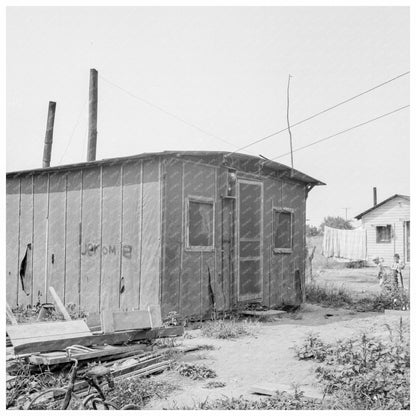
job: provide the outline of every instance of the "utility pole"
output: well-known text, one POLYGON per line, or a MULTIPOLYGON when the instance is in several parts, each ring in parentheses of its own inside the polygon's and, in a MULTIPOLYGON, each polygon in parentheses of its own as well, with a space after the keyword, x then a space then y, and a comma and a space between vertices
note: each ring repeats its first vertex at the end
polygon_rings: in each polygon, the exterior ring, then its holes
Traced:
POLYGON ((54 121, 55 118, 56 102, 49 101, 48 112, 46 131, 44 143, 43 162, 42 168, 50 167, 51 155, 53 139, 54 121))
POLYGON ((293 161, 293 153, 292 140, 292 136, 290 127, 289 114, 289 107, 290 101, 289 96, 290 84, 290 80, 292 76, 289 74, 288 78, 287 91, 287 122, 289 135, 290 141, 290 145, 291 165, 291 176, 293 176, 293 170, 294 166, 293 161))
POLYGON ((341 209, 345 209, 345 220, 348 221, 348 214, 347 216, 348 212, 348 209, 350 209, 350 207, 345 207, 341 209))
POLYGON ((90 69, 89 97, 89 114, 88 137, 87 161, 95 161, 96 159, 97 130, 97 114, 98 92, 98 73, 96 69, 90 69))

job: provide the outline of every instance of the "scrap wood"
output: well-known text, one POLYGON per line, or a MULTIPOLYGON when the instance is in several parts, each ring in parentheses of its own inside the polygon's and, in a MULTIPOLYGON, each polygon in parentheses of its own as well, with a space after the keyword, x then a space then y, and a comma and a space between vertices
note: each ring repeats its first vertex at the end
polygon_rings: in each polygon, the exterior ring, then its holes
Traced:
POLYGON ((71 318, 68 312, 58 295, 55 290, 51 285, 49 288, 49 292, 50 292, 54 300, 57 307, 64 317, 65 320, 67 321, 71 321, 71 318))
MULTIPOLYGON (((178 327, 160 328, 148 330, 126 331, 109 334, 78 336, 70 338, 49 340, 49 341, 28 342, 20 345, 14 346, 14 354, 45 352, 62 350, 69 346, 76 344, 85 346, 102 345, 106 344, 111 345, 115 345, 129 343, 135 341, 168 337, 174 337, 183 335, 184 331, 183 326, 176 326, 178 327)), ((65 324, 70 322, 61 322, 65 324)))
MULTIPOLYGON (((115 357, 122 354, 128 354, 132 355, 144 350, 148 346, 141 344, 137 344, 135 345, 123 346, 119 347, 111 346, 97 347, 91 352, 79 351, 71 353, 71 357, 80 360, 87 360, 98 359, 102 360, 106 358, 115 357)), ((67 363, 71 361, 71 359, 66 352, 58 351, 51 352, 34 355, 29 356, 29 362, 36 365, 51 365, 67 363)))
POLYGON ((17 320, 12 311, 12 310, 7 302, 6 303, 6 314, 8 319, 10 320, 12 326, 13 325, 18 325, 18 324, 17 320))
POLYGON ((276 385, 268 384, 263 384, 261 385, 254 385, 250 387, 249 391, 250 393, 263 395, 272 396, 276 395, 279 391, 276 385))
POLYGON ((24 344, 37 342, 42 343, 49 341, 53 341, 67 339, 75 337, 80 337, 92 335, 92 334, 84 320, 72 320, 70 321, 38 322, 25 324, 13 325, 8 325, 6 329, 12 343, 15 348, 24 344))
POLYGON ((286 312, 281 310, 275 310, 269 309, 271 310, 245 310, 240 312, 241 314, 251 316, 278 316, 286 314, 286 312))

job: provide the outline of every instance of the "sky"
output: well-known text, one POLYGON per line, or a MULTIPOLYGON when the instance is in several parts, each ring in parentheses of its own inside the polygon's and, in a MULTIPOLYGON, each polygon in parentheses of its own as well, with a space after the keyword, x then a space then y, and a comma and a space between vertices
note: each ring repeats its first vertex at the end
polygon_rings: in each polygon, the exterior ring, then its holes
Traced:
MULTIPOLYGON (((287 127, 287 82, 290 73, 290 123, 295 123, 410 70, 409 8, 403 7, 175 7, 8 7, 7 12, 6 45, 6 172, 41 167, 48 105, 49 100, 57 102, 51 166, 86 161, 87 141, 89 69, 98 69, 98 126, 97 159, 168 150, 218 150, 233 151, 287 127)), ((410 195, 409 107, 383 118, 293 153, 295 168, 327 184, 310 191, 307 203, 308 224, 319 225, 327 215, 351 218, 373 205, 372 189, 377 186, 379 202, 397 193, 410 195)), ((404 76, 291 129, 294 150, 410 104, 410 76, 404 76)), ((260 155, 290 165, 290 156, 278 157, 289 151, 289 134, 285 131, 241 151, 253 155, 260 155)))

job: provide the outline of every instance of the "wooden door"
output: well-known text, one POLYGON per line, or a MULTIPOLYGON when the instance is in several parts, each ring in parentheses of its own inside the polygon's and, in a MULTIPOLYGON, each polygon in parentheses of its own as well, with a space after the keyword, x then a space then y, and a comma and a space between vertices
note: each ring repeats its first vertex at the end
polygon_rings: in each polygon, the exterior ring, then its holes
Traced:
POLYGON ((263 216, 263 188, 261 182, 243 180, 239 180, 237 190, 237 243, 238 287, 238 300, 241 301, 253 300, 262 298, 262 254, 263 216))

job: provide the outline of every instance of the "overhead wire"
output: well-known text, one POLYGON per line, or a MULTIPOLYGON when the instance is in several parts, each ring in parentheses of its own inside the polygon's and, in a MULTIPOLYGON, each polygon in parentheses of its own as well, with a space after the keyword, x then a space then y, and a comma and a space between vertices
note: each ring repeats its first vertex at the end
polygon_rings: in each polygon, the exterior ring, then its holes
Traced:
POLYGON ((84 101, 83 105, 82 105, 75 124, 70 135, 67 145, 59 161, 59 163, 60 165, 71 143, 74 136, 76 130, 78 126, 81 119, 81 116, 84 111, 86 101, 84 101))
POLYGON ((236 147, 236 145, 226 140, 215 134, 204 129, 193 123, 189 122, 176 114, 161 107, 153 103, 148 100, 138 96, 130 91, 111 81, 101 75, 98 77, 114 87, 119 89, 134 98, 146 104, 183 123, 201 132, 205 135, 209 136, 218 140, 233 147, 236 147))
MULTIPOLYGON (((355 129, 371 123, 378 120, 398 112, 402 110, 410 107, 410 105, 405 105, 394 110, 376 117, 348 128, 336 133, 331 135, 315 141, 304 146, 294 149, 293 152, 299 151, 305 149, 314 145, 333 138, 345 133, 351 131, 355 129)), ((268 160, 275 160, 291 154, 290 152, 285 153, 268 160)))
POLYGON ((295 123, 276 132, 270 134, 261 138, 255 140, 231 152, 227 156, 232 154, 248 148, 252 146, 284 132, 288 130, 289 127, 295 127, 319 116, 327 112, 351 101, 360 97, 394 81, 409 74, 411 71, 407 71, 392 78, 382 83, 372 87, 360 93, 331 106, 295 123))

